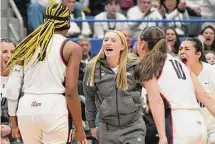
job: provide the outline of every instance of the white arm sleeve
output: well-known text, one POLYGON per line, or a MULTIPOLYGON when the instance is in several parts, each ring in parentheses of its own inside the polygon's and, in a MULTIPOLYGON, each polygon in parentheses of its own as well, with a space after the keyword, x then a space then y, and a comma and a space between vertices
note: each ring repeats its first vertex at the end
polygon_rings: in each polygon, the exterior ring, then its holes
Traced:
POLYGON ((8 80, 6 88, 6 94, 8 101, 8 107, 9 115, 12 116, 16 116, 16 109, 17 111, 19 97, 21 90, 23 78, 23 70, 22 66, 19 65, 15 65, 13 69, 11 70, 8 80))

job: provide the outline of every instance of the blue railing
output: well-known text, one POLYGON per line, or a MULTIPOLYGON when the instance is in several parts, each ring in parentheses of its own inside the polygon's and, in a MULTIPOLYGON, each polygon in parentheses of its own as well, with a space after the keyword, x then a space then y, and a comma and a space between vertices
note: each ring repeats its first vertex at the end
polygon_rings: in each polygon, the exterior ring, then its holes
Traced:
POLYGON ((177 22, 188 23, 196 23, 211 22, 215 22, 215 19, 206 19, 196 18, 198 19, 193 18, 193 19, 176 20, 165 20, 167 19, 159 20, 150 20, 152 19, 148 20, 118 20, 112 19, 98 20, 92 19, 80 20, 81 19, 73 20, 71 21, 79 23, 82 22, 86 22, 90 23, 99 22, 143 22, 147 23, 148 22, 163 23, 177 22))
MULTIPOLYGON (((187 19, 181 20, 116 20, 112 19, 100 20, 95 20, 94 17, 90 17, 89 19, 83 20, 77 19, 79 20, 73 20, 71 21, 79 23, 82 22, 86 22, 90 23, 99 22, 143 22, 147 23, 147 22, 164 23, 174 22, 191 23, 201 23, 208 22, 215 23, 215 19, 203 19, 199 17, 194 17, 188 20, 187 19)), ((97 54, 99 51, 101 47, 102 43, 102 39, 92 38, 90 39, 91 45, 91 51, 93 54, 97 54)), ((180 37, 180 39, 181 41, 185 39, 187 37, 180 37)), ((136 39, 133 39, 132 42, 132 46, 135 43, 136 39)), ((72 38, 73 41, 77 42, 77 39, 76 38, 72 38)))

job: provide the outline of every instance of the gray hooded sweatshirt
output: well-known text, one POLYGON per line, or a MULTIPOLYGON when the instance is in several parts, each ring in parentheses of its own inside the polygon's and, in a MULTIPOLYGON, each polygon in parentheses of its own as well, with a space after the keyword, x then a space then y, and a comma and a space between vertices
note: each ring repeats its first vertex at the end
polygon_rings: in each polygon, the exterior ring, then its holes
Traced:
POLYGON ((84 96, 86 97, 86 117, 90 128, 96 128, 95 121, 97 113, 99 111, 99 120, 105 123, 116 126, 125 126, 137 120, 142 117, 142 109, 140 97, 141 97, 141 86, 135 81, 134 74, 134 69, 138 61, 137 60, 127 61, 127 73, 128 89, 124 90, 117 88, 116 83, 116 75, 111 68, 109 68, 107 64, 105 59, 100 59, 97 63, 95 71, 95 78, 94 87, 86 86, 90 70, 89 64, 85 70, 85 73, 83 83, 84 96))

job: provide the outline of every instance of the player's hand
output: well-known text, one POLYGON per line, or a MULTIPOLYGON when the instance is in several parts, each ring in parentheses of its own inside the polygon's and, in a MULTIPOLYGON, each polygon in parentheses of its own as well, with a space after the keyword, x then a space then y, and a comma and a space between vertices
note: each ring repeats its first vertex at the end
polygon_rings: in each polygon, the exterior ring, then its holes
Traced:
POLYGON ((83 129, 79 130, 75 130, 75 140, 83 142, 81 141, 84 141, 86 139, 86 135, 83 129))
POLYGON ((20 138, 20 134, 19 129, 18 127, 14 127, 13 129, 12 127, 12 137, 17 139, 20 138))
POLYGON ((182 10, 183 12, 186 8, 186 2, 180 2, 178 5, 178 9, 182 10))
POLYGON ((87 139, 83 139, 85 140, 81 141, 81 144, 88 144, 88 143, 87 139))
POLYGON ((168 144, 167 138, 165 137, 161 137, 159 140, 159 144, 168 144))
POLYGON ((91 135, 96 138, 97 138, 97 128, 91 128, 90 131, 91 131, 91 135))

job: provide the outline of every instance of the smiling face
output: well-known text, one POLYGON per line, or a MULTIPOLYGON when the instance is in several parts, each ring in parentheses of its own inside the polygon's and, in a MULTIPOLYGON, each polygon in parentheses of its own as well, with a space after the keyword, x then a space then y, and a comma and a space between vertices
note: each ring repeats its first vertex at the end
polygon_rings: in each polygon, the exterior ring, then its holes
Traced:
POLYGON ((194 42, 188 41, 184 41, 181 44, 180 48, 179 46, 179 57, 182 61, 184 63, 189 67, 193 66, 192 65, 200 62, 201 52, 197 52, 196 48, 193 46, 195 45, 194 42))
POLYGON ((206 28, 203 33, 202 33, 205 39, 205 43, 204 41, 205 45, 206 45, 210 47, 213 43, 215 38, 215 34, 213 30, 210 28, 206 28))
POLYGON ((174 46, 174 45, 176 42, 177 37, 175 31, 172 29, 167 29, 166 32, 166 39, 168 43, 172 46, 174 46))
POLYGON ((15 47, 13 43, 1 42, 1 70, 4 70, 6 67, 6 65, 9 59, 13 53, 15 49, 15 47))
POLYGON ((122 42, 119 36, 119 35, 114 32, 107 32, 104 38, 102 46, 104 50, 105 56, 108 58, 112 58, 114 59, 119 57, 122 50, 123 51, 124 49, 124 45, 123 47, 122 42))

